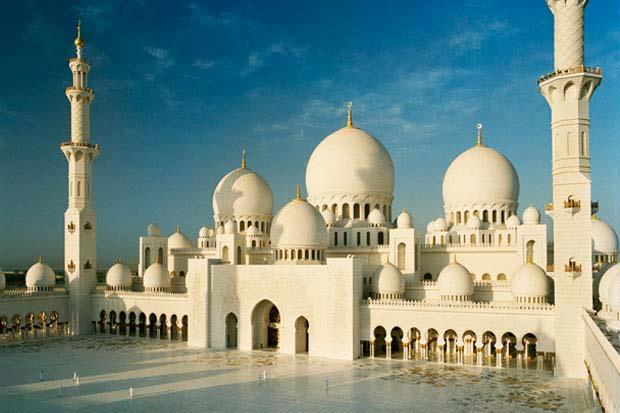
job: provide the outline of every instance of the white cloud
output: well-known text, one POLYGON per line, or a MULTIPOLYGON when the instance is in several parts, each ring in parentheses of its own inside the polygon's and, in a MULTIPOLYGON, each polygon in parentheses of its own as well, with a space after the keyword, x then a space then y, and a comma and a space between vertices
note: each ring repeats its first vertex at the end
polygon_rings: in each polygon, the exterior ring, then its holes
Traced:
POLYGON ((212 60, 201 59, 197 59, 193 62, 192 66, 198 68, 205 70, 209 69, 215 66, 216 62, 212 60))
POLYGON ((233 24, 237 20, 234 16, 227 12, 221 12, 216 15, 210 13, 198 4, 191 2, 189 4, 190 13, 193 18, 200 23, 204 25, 211 26, 225 26, 233 24))
POLYGON ((154 58, 155 62, 153 68, 154 70, 145 74, 144 76, 146 80, 151 82, 155 80, 156 77, 167 69, 174 65, 175 61, 170 55, 169 51, 165 49, 150 46, 146 46, 144 49, 148 55, 154 58))

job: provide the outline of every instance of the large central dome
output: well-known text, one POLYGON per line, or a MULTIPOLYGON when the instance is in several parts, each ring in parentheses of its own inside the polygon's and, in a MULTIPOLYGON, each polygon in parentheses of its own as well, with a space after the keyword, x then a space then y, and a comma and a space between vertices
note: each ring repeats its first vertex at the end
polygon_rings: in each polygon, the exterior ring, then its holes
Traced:
POLYGON ((381 142, 364 130, 352 126, 339 129, 328 136, 315 148, 308 162, 306 174, 306 184, 309 198, 346 194, 382 194, 391 196, 393 191, 394 177, 394 169, 391 157, 381 142))
POLYGON ((519 181, 517 173, 510 161, 498 151, 483 145, 481 133, 481 124, 479 127, 478 144, 459 155, 450 165, 445 174, 443 182, 443 191, 444 204, 447 211, 486 205, 504 204, 510 210, 516 212, 519 192, 519 181))

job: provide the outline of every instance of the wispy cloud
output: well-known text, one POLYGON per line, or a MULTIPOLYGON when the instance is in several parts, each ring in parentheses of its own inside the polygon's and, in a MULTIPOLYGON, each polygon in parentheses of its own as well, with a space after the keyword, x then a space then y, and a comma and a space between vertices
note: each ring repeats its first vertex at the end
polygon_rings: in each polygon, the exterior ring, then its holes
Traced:
POLYGON ((192 66, 200 69, 207 70, 215 66, 216 65, 216 61, 212 60, 202 59, 197 59, 193 62, 192 66))
POLYGON ((0 116, 9 117, 14 117, 16 114, 16 112, 7 108, 3 103, 0 103, 0 116))
POLYGON ((247 60, 247 66, 242 70, 241 75, 246 76, 254 72, 264 66, 269 58, 276 55, 289 56, 299 59, 303 58, 307 48, 293 44, 282 42, 273 43, 263 50, 255 51, 250 54, 247 60))
POLYGON ((227 12, 221 12, 217 14, 212 14, 201 5, 194 2, 190 2, 188 6, 190 10, 190 16, 200 23, 204 25, 211 26, 225 26, 233 24, 237 20, 235 16, 227 12))
POLYGON ((468 24, 466 29, 457 32, 447 38, 447 46, 451 48, 454 53, 464 53, 468 51, 477 50, 481 49, 483 43, 490 38, 494 36, 507 36, 515 33, 517 29, 509 26, 506 21, 496 20, 488 22, 477 22, 472 25, 468 24))
POLYGON ((151 46, 146 46, 144 49, 148 55, 150 55, 154 60, 154 64, 153 68, 154 70, 145 74, 145 79, 148 81, 154 81, 156 77, 167 69, 173 66, 175 62, 174 58, 171 57, 169 51, 165 49, 151 46))

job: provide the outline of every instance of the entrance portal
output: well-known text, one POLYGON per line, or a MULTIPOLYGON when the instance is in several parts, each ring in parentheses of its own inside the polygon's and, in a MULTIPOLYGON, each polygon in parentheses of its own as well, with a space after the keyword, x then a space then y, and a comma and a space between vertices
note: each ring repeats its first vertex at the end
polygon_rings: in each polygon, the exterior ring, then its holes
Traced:
POLYGON ((297 320, 295 324, 296 330, 296 353, 308 353, 309 349, 309 337, 308 333, 309 323, 305 317, 301 316, 297 320))
POLYGON ((277 307, 271 302, 267 300, 263 300, 257 304, 252 313, 253 345, 253 349, 272 349, 276 350, 280 348, 280 313, 277 307))

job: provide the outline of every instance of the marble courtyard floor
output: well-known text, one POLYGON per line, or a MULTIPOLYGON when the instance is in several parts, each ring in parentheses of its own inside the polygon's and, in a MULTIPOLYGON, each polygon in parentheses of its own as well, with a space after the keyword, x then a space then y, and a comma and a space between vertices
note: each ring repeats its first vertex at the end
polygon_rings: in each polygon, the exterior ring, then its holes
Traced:
POLYGON ((189 412, 236 411, 349 411, 353 412, 376 411, 464 412, 477 411, 516 412, 580 412, 597 411, 596 404, 590 397, 586 382, 554 378, 550 373, 511 369, 490 369, 488 377, 484 378, 482 368, 428 363, 363 359, 352 362, 331 361, 325 359, 283 355, 273 352, 257 352, 188 350, 185 344, 158 340, 102 336, 75 338, 67 337, 0 348, 2 366, 0 377, 0 411, 23 412, 57 412, 80 411, 94 412, 141 411, 189 412), (74 370, 79 375, 79 386, 72 382, 74 370), (259 384, 258 376, 264 374, 268 377, 259 384), (134 388, 134 398, 129 397, 129 387, 134 388), (63 397, 59 396, 59 387, 63 385, 63 397), (40 381, 41 368, 45 379, 40 381))

